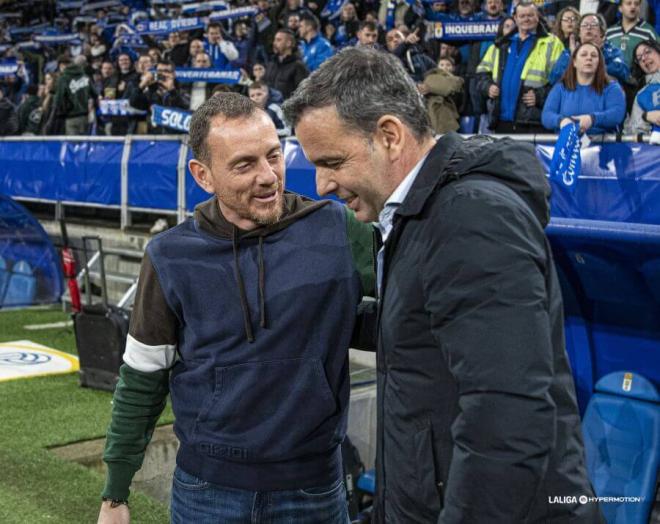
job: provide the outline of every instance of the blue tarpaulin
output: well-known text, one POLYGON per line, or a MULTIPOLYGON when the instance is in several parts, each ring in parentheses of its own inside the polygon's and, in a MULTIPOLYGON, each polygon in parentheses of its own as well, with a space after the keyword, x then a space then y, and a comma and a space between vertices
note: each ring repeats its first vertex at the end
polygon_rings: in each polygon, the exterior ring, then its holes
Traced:
POLYGON ((0 308, 26 306, 59 302, 63 289, 63 281, 60 266, 60 259, 47 234, 39 223, 25 208, 8 197, 0 194, 0 308))

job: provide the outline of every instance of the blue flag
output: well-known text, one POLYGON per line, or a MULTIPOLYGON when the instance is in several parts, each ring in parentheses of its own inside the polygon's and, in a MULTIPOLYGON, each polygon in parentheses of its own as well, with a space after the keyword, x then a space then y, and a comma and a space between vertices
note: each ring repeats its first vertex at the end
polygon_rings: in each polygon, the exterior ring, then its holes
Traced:
POLYGON ((564 126, 561 130, 556 143, 550 167, 550 178, 566 188, 570 191, 574 192, 579 178, 581 167, 581 157, 580 150, 581 142, 579 134, 579 123, 573 123, 564 126))
POLYGON ((321 18, 332 20, 340 16, 342 7, 350 0, 329 0, 320 14, 321 18))
POLYGON ((182 133, 188 133, 189 129, 190 121, 192 114, 190 111, 169 107, 165 107, 158 105, 152 105, 151 110, 152 111, 151 120, 152 125, 158 127, 165 127, 179 131, 182 133))

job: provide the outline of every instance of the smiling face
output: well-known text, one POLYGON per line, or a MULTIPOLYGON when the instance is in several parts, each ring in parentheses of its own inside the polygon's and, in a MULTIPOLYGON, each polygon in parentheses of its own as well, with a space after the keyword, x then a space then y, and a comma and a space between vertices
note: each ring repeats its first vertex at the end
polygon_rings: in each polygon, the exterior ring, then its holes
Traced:
POLYGON ((599 50, 592 44, 584 44, 578 49, 573 63, 577 72, 583 75, 594 75, 598 67, 599 61, 599 50))
POLYGON ((227 220, 242 229, 247 230, 277 222, 282 214, 285 171, 283 154, 276 130, 269 115, 258 109, 254 114, 246 118, 227 119, 223 116, 217 116, 212 119, 206 142, 210 153, 209 166, 197 160, 191 160, 191 171, 198 183, 204 190, 217 196, 220 209, 227 220))
POLYGON ((528 34, 536 31, 539 23, 538 12, 536 6, 532 4, 533 5, 520 5, 515 9, 514 19, 520 33, 524 34, 528 34))
POLYGON ((347 206, 355 212, 358 220, 365 222, 375 221, 389 196, 394 189, 387 181, 390 168, 387 155, 378 141, 370 141, 363 135, 346 127, 340 120, 335 108, 329 107, 310 109, 303 114, 296 126, 296 135, 307 157, 316 166, 316 177, 317 193, 322 196, 332 194, 345 201, 347 206))
POLYGON ((660 53, 659 53, 651 47, 647 45, 641 44, 636 48, 635 55, 636 60, 642 70, 646 74, 653 74, 660 71, 660 53))

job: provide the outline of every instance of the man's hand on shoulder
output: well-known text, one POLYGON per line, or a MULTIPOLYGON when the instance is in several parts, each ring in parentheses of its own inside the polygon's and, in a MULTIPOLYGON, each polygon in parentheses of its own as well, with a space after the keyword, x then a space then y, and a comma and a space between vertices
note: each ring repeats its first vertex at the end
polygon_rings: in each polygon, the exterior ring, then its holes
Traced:
POLYGON ((130 524, 130 514, 128 506, 125 503, 112 508, 112 501, 103 501, 100 510, 97 524, 130 524))

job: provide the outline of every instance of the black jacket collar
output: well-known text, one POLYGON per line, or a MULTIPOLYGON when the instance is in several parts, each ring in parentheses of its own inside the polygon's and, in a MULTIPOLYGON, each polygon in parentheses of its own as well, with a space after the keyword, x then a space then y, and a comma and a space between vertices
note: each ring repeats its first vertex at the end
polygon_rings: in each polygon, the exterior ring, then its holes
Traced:
POLYGON ((397 214, 403 216, 413 216, 421 212, 422 208, 433 191, 443 179, 447 176, 445 172, 449 162, 457 148, 459 148, 463 140, 458 134, 452 132, 445 135, 440 139, 430 151, 426 160, 422 166, 420 171, 403 203, 397 210, 397 214))

